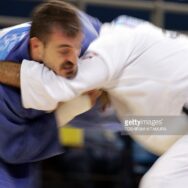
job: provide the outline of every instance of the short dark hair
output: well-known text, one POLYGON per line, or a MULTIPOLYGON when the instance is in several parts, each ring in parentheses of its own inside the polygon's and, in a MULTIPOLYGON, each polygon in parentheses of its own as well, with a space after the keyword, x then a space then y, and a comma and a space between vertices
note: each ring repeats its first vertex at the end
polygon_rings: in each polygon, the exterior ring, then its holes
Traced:
POLYGON ((41 4, 34 9, 32 16, 32 21, 30 33, 30 38, 35 37, 36 37, 45 42, 48 40, 48 37, 54 27, 57 27, 61 29, 63 33, 69 37, 75 37, 81 30, 81 25, 80 20, 78 14, 78 10, 72 5, 59 0, 57 1, 52 1, 44 3, 41 4))

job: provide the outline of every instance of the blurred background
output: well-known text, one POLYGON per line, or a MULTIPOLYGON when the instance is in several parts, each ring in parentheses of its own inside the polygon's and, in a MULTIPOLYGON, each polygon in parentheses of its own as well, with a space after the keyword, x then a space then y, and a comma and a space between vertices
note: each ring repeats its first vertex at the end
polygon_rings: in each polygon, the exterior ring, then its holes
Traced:
MULTIPOLYGON (((43 188, 60 187, 67 188, 71 188, 75 187, 80 188, 98 188, 102 187, 115 188, 137 188, 140 180, 143 175, 152 165, 158 157, 155 155, 145 150, 140 145, 136 143, 127 135, 122 135, 120 131, 113 127, 118 127, 120 124, 116 118, 112 109, 108 109, 105 113, 95 109, 95 112, 89 112, 94 115, 91 123, 90 116, 87 114, 80 117, 79 124, 83 120, 84 124, 88 124, 88 127, 95 127, 83 130, 73 129, 65 129, 60 133, 64 136, 61 141, 64 146, 66 152, 63 155, 52 158, 43 162, 42 171, 42 182, 43 188), (114 131, 109 131, 112 126, 114 131), (99 130, 95 128, 100 126, 99 130)), ((157 25, 166 29, 175 30, 186 33, 188 33, 188 0, 70 0, 66 2, 73 3, 82 10, 93 16, 98 18, 101 22, 107 22, 112 20, 118 16, 124 14, 150 21, 157 25)), ((0 0, 0 28, 6 27, 29 21, 32 9, 40 3, 46 1, 36 0, 0 0)), ((76 120, 67 127, 77 126, 76 120)))
MULTIPOLYGON (((187 0, 115 0, 117 1, 111 0, 66 0, 66 1, 74 4, 91 15, 99 18, 102 22, 110 21, 114 18, 121 14, 125 14, 136 17, 151 21, 157 25, 170 29, 176 30, 180 30, 184 31, 188 30, 188 22, 186 22, 188 15, 188 9, 187 0)), ((46 1, 44 0, 0 0, 0 26, 3 27, 20 23, 27 21, 32 9, 38 4, 46 1)))

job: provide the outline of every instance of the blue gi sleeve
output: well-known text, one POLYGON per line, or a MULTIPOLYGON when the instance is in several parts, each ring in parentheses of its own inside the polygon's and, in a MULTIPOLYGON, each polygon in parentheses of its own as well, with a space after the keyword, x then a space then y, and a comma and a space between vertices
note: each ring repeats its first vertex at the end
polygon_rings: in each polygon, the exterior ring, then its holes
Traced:
POLYGON ((88 15, 85 13, 80 11, 79 14, 82 25, 82 26, 84 37, 82 45, 81 55, 83 55, 83 54, 86 50, 91 42, 98 37, 99 32, 102 24, 98 19, 88 15))

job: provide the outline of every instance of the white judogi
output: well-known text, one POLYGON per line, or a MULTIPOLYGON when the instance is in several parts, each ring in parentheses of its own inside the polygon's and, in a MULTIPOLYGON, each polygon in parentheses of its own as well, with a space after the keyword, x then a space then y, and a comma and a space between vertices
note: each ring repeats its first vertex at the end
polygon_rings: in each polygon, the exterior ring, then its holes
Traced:
MULTIPOLYGON (((163 33, 162 30, 146 22, 135 28, 127 28, 123 26, 111 25, 103 25, 101 32, 100 37, 90 45, 88 52, 83 59, 80 60, 79 70, 77 75, 73 80, 68 80, 54 74, 54 72, 40 64, 33 62, 24 61, 22 65, 21 74, 21 84, 23 105, 27 108, 34 108, 42 110, 52 110, 56 108, 57 104, 61 101, 67 101, 89 90, 100 88, 106 90, 109 94, 114 107, 120 120, 124 122, 126 115, 151 116, 178 116, 182 114, 182 109, 188 99, 188 39, 183 35, 177 38, 171 33, 163 33)), ((134 135, 133 137, 140 142, 143 146, 156 153, 162 153, 170 147, 170 145, 176 141, 177 137, 165 136, 146 136, 134 135), (167 145, 163 148, 161 147, 163 143, 167 145)), ((169 125, 184 128, 188 126, 188 122, 185 115, 185 122, 181 125, 177 124, 171 125, 172 121, 169 125)), ((173 148, 170 154, 166 154, 163 160, 166 161, 177 151, 173 148)), ((158 163, 159 167, 162 164, 166 169, 169 182, 172 177, 164 163, 158 163)), ((143 184, 142 188, 149 188, 153 186, 148 184, 148 177, 143 184)), ((175 173, 182 169, 182 165, 177 164, 175 173)), ((184 185, 188 185, 188 179, 185 178, 184 185)), ((161 181, 160 184, 155 184, 156 188, 161 187, 161 181)), ((181 156, 182 150, 176 150, 181 153, 176 157, 181 156)), ((161 172, 156 170, 158 175, 160 177, 161 172)), ((187 146, 182 148, 188 151, 187 146)), ((181 173, 182 176, 187 173, 181 173)), ((166 178, 164 173, 163 179, 166 178)))
POLYGON ((179 140, 163 155, 159 158, 151 168, 144 176, 141 181, 140 186, 140 188, 186 188, 188 185, 188 135, 186 135, 179 140))
POLYGON ((24 107, 29 108, 34 108, 42 110, 52 110, 56 108, 57 104, 61 101, 68 101, 86 91, 96 88, 102 88, 108 91, 115 106, 119 117, 122 118, 126 115, 136 114, 137 115, 180 115, 183 106, 188 98, 188 76, 187 71, 188 65, 187 61, 188 55, 188 39, 184 37, 180 37, 177 39, 170 38, 163 34, 161 30, 147 23, 139 26, 134 29, 127 28, 123 26, 119 26, 107 25, 103 26, 100 37, 90 45, 88 52, 93 52, 81 60, 78 73, 75 79, 69 80, 56 75, 52 71, 40 64, 26 61, 22 63, 21 75, 22 97, 24 107), (96 55, 91 55, 95 53, 96 55))
MULTIPOLYGON (((163 116, 172 115, 180 115, 183 107, 188 98, 188 65, 187 61, 188 57, 188 39, 184 36, 176 38, 170 37, 169 33, 165 34, 158 28, 147 22, 146 22, 134 28, 130 28, 119 25, 103 25, 100 36, 96 41, 91 44, 88 50, 89 54, 81 60, 78 73, 75 79, 67 80, 54 74, 54 72, 47 69, 44 65, 32 62, 23 62, 22 66, 21 75, 22 97, 25 108, 34 108, 42 110, 52 110, 56 108, 58 102, 70 100, 86 91, 97 88, 102 88, 108 92, 111 98, 114 107, 120 120, 124 122, 126 115, 142 115, 146 116, 159 115, 163 116)), ((174 141, 171 136, 169 144, 165 141, 166 137, 159 137, 158 142, 159 148, 155 149, 156 142, 153 141, 153 137, 147 137, 138 136, 134 138, 140 142, 151 151, 159 154, 164 152, 174 141), (161 145, 167 143, 164 148, 161 145)))

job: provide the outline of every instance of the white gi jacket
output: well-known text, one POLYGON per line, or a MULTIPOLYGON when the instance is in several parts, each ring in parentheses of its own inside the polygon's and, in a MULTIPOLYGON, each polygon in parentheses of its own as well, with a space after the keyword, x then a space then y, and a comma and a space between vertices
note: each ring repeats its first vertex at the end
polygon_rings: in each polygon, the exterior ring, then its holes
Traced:
MULTIPOLYGON (((57 75, 43 65, 32 61, 23 61, 21 71, 21 83, 22 99, 24 107, 29 108, 33 108, 41 110, 51 110, 55 109, 58 103, 62 101, 68 101, 85 92, 93 89, 100 88, 106 90, 109 94, 114 107, 120 120, 124 122, 126 115, 151 116, 167 116, 180 115, 185 104, 188 98, 188 39, 184 36, 176 37, 173 33, 169 32, 165 33, 160 29, 147 22, 133 28, 129 28, 121 25, 103 24, 99 38, 90 45, 85 56, 80 60, 78 74, 74 79, 68 80, 57 75)), ((160 146, 159 151, 155 151, 153 140, 147 137, 136 136, 136 140, 143 143, 145 147, 156 153, 163 153, 169 145, 164 147, 160 146)), ((159 143, 164 143, 163 138, 159 143)))

